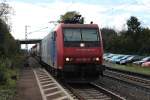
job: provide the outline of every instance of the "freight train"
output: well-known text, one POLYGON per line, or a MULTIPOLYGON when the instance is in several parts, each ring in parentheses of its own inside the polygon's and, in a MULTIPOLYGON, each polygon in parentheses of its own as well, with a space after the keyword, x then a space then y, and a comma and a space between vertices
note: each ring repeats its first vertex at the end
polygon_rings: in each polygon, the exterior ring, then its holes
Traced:
MULTIPOLYGON (((37 54, 41 56, 40 57, 41 61, 45 64, 49 65, 48 69, 54 74, 59 77, 62 77, 68 79, 74 79, 78 81, 82 80, 85 81, 91 81, 96 79, 101 75, 103 74, 103 67, 102 63, 103 59, 103 48, 102 37, 101 33, 97 24, 67 24, 61 23, 42 40, 40 44, 36 45, 37 49, 36 50, 41 52, 37 54)), ((35 50, 34 46, 33 50, 35 50)))

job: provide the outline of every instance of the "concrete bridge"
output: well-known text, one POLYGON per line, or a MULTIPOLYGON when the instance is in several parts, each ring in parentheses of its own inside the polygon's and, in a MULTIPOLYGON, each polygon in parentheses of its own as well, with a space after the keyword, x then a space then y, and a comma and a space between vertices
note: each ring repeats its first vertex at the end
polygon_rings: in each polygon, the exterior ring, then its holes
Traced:
POLYGON ((33 44, 40 43, 42 39, 29 39, 27 40, 17 40, 21 43, 19 44, 33 44))

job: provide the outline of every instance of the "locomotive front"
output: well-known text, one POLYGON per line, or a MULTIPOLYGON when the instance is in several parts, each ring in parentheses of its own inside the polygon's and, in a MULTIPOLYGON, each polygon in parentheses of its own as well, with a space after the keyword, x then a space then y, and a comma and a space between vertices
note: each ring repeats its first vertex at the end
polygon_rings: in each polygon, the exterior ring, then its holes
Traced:
POLYGON ((102 66, 103 48, 102 44, 102 40, 101 35, 99 30, 98 25, 94 24, 68 24, 62 26, 63 42, 63 57, 64 61, 63 65, 63 70, 66 76, 69 77, 77 77, 79 80, 80 76, 82 79, 92 79, 98 78, 99 74, 102 74, 103 69, 102 66))

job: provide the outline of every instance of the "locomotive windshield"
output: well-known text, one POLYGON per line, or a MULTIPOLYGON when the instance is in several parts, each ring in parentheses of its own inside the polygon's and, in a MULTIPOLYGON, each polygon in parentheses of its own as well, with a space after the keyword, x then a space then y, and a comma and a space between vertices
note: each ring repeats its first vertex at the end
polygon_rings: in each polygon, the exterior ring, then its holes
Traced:
POLYGON ((99 41, 99 37, 98 30, 96 29, 72 29, 68 28, 70 29, 64 29, 64 41, 86 41, 84 42, 89 41, 93 41, 94 42, 95 41, 99 41))

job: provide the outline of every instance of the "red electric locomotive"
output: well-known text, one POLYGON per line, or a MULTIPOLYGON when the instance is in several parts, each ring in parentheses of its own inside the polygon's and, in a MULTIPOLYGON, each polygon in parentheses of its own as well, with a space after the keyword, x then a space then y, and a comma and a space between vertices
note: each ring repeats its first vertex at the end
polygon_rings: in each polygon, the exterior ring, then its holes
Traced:
POLYGON ((82 80, 86 81, 90 81, 99 77, 100 73, 101 75, 103 71, 102 61, 103 57, 103 47, 101 34, 99 28, 97 24, 65 24, 61 23, 47 36, 42 40, 41 47, 41 60, 45 63, 51 66, 51 67, 53 71, 58 77, 62 76, 70 80, 74 79, 79 81, 82 80))

